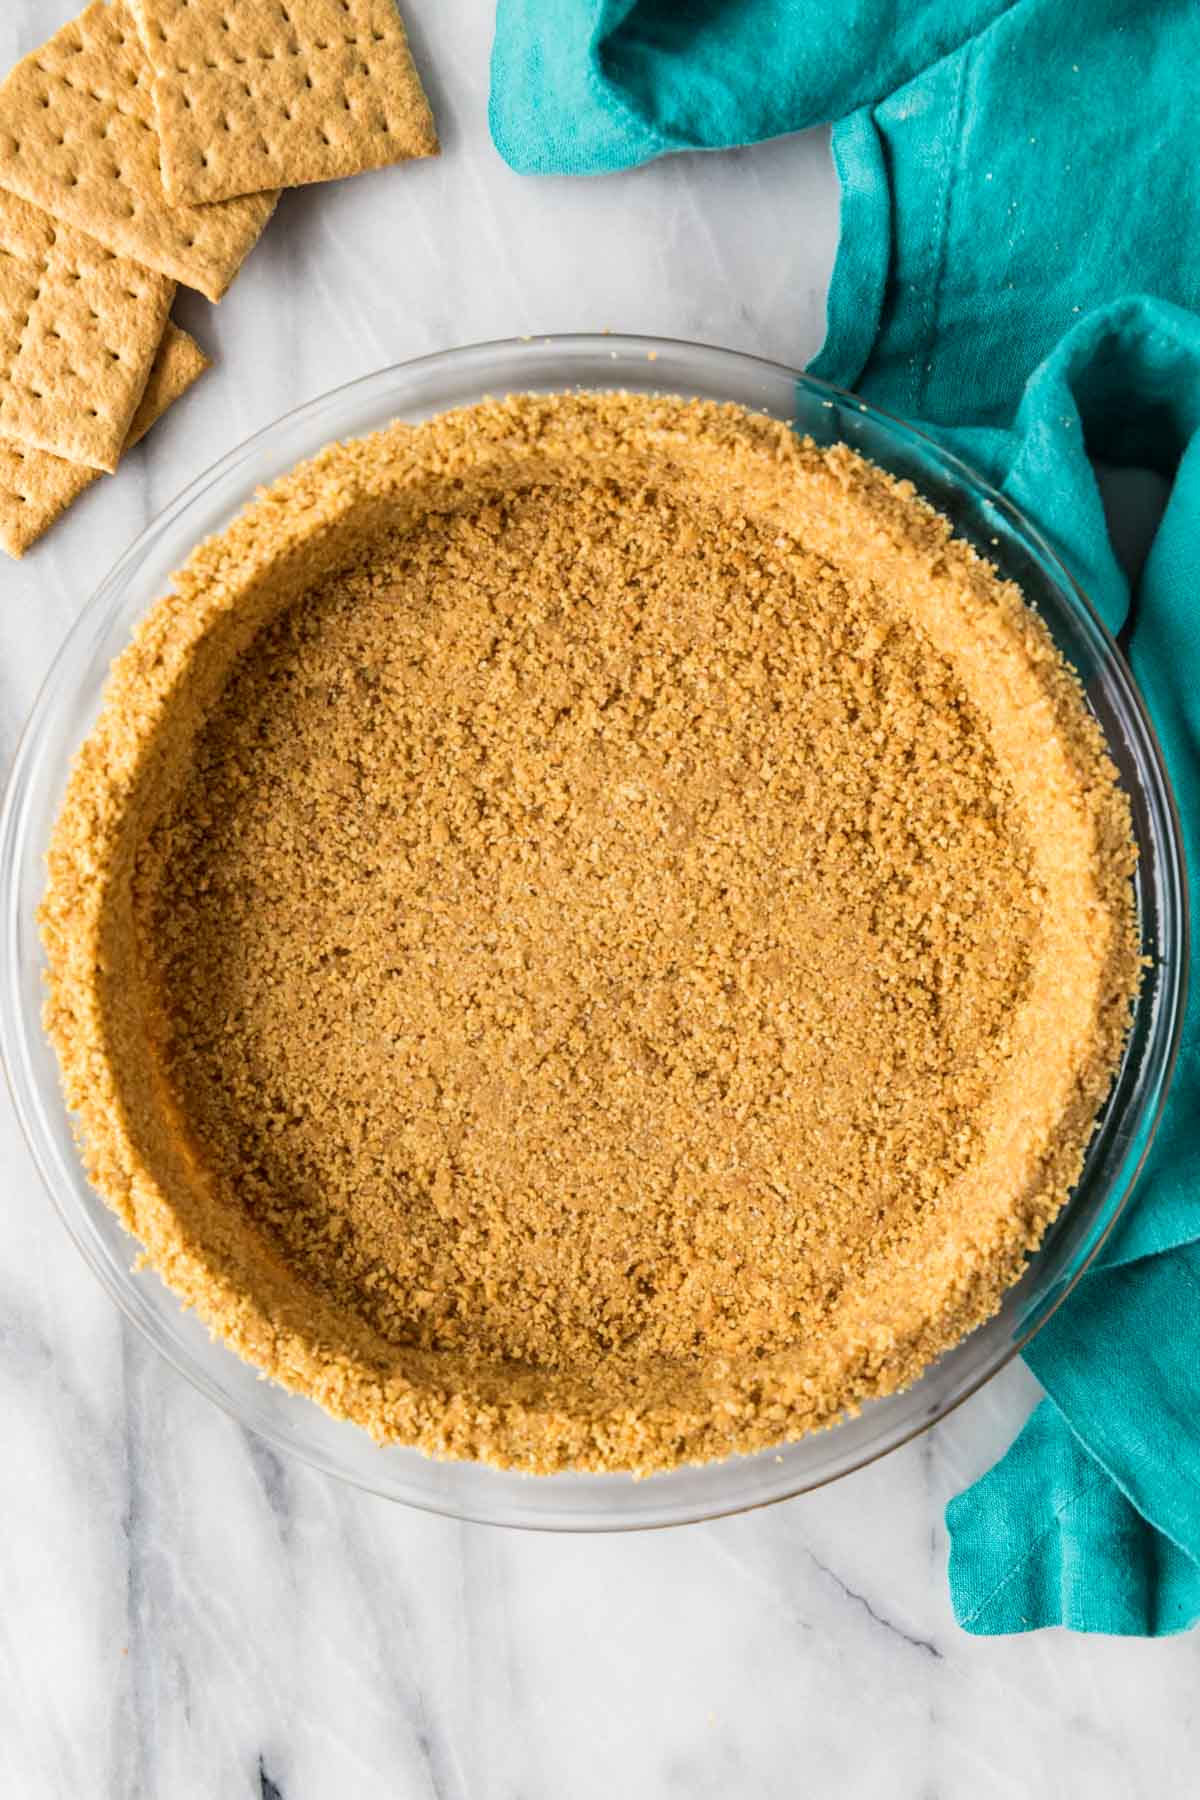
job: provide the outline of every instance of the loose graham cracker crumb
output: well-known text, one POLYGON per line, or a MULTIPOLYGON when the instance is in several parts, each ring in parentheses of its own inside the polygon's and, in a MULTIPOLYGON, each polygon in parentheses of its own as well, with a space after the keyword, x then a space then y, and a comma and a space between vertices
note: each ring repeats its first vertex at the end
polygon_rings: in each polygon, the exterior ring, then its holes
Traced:
POLYGON ((659 1468, 783 1442, 902 1385, 996 1307, 1067 1195, 1119 1058, 1138 977, 1129 810, 1077 686, 1037 617, 913 492, 842 448, 823 450, 733 406, 614 395, 508 399, 327 451, 279 484, 191 562, 115 668, 101 720, 80 756, 55 836, 43 923, 52 972, 47 1017, 94 1180, 165 1277, 244 1357, 383 1439, 524 1468, 659 1468))

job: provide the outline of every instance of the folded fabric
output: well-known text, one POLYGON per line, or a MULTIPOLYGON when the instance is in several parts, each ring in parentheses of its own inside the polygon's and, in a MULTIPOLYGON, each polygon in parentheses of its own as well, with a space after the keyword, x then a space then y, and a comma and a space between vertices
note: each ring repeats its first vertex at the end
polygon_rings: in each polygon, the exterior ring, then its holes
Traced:
MULTIPOLYGON (((959 1622, 974 1633, 1009 1632, 1061 1623, 1085 1630, 1154 1635, 1185 1629, 1200 1618, 1200 1111, 1200 1006, 1193 997, 1166 1112, 1136 1193, 1093 1268, 1027 1347, 1024 1356, 1049 1393, 1004 1461, 948 1508, 951 1591, 959 1622)), ((1200 319, 1166 303, 1140 297, 1089 314, 1029 381, 1014 426, 950 434, 1050 531, 1113 631, 1127 625, 1129 657, 1160 736, 1179 804, 1189 867, 1200 867, 1200 619, 1194 573, 1200 542, 1200 319), (1112 463, 1138 441, 1153 445, 1158 467, 1175 469, 1169 501, 1132 599, 1103 528, 1102 509, 1086 451, 1112 463)))
MULTIPOLYGON (((829 119, 842 191, 842 232, 817 372, 933 429, 1039 521, 1112 630, 1120 630, 1164 747, 1182 816, 1189 866, 1200 867, 1200 608, 1192 596, 1200 550, 1200 321, 1200 184, 1196 183, 1191 70, 1200 65, 1200 10, 1189 0, 1098 0, 1082 10, 1061 0, 915 0, 906 9, 872 0, 831 8, 813 0, 499 0, 490 120, 498 149, 518 171, 600 174, 670 151, 739 145, 829 119), (1109 536, 1091 459, 1154 470, 1171 482, 1169 502, 1132 596, 1109 536)), ((1002 1462, 948 1508, 951 1589, 958 1620, 973 1632, 1014 1632, 1058 1623, 1084 1630, 1159 1635, 1192 1625, 1200 1611, 1200 990, 1189 1004, 1181 1055, 1164 1118, 1136 1194, 1097 1264, 1026 1350, 1049 1395, 1002 1462)))

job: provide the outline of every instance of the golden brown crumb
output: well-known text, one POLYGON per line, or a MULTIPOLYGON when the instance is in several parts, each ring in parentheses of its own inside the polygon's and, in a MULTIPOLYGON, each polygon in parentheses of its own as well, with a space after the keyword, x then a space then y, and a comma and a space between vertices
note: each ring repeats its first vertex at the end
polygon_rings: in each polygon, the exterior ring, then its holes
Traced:
POLYGON ((1137 981, 1129 812, 1077 687, 1036 616, 913 492, 841 448, 824 451, 734 407, 613 395, 510 399, 323 452, 198 552, 115 669, 101 722, 81 754, 55 839, 43 922, 52 965, 48 1018, 96 1184, 142 1241, 152 1264, 245 1356, 378 1436, 525 1468, 658 1467, 784 1441, 902 1384, 993 1309, 1067 1195, 1118 1058, 1137 981))

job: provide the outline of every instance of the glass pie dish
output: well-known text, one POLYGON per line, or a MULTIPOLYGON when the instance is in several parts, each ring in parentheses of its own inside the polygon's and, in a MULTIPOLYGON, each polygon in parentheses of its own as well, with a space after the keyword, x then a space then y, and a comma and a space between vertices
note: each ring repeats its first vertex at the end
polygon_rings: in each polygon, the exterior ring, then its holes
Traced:
POLYGON ((515 1526, 596 1530, 663 1526, 742 1510, 820 1486, 891 1450, 938 1419, 1003 1367, 1069 1291, 1107 1234, 1133 1187, 1162 1109, 1178 1036, 1186 974, 1186 905, 1179 835, 1169 784, 1152 728, 1120 652, 1053 553, 1015 508, 932 440, 850 396, 791 370, 741 354, 670 341, 596 336, 528 340, 465 348, 386 369, 301 407, 226 456, 170 505, 127 552, 80 614, 43 687, 17 754, 0 829, 0 900, 4 904, 0 1033, 16 1106, 39 1169, 70 1234, 117 1303, 174 1366, 243 1423, 285 1451, 379 1494, 448 1515, 515 1526), (948 1352, 906 1391, 868 1403, 856 1417, 776 1449, 636 1479, 624 1474, 521 1475, 467 1462, 435 1462, 408 1448, 378 1446, 357 1426, 331 1418, 309 1400, 270 1384, 209 1334, 152 1272, 132 1272, 137 1247, 84 1177, 53 1054, 41 1031, 43 961, 35 917, 45 882, 44 855, 74 752, 96 718, 108 666, 198 541, 225 527, 253 493, 332 440, 364 435, 399 418, 413 422, 492 394, 614 389, 732 401, 789 422, 821 443, 842 442, 914 486, 1023 591, 1080 677, 1129 797, 1139 854, 1135 896, 1146 970, 1123 1060, 1071 1199, 995 1317, 948 1352))

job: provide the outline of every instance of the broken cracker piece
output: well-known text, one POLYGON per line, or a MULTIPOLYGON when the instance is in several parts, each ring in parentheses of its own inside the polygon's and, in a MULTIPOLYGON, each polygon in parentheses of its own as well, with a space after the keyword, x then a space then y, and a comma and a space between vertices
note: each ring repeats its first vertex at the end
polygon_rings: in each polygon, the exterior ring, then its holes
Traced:
MULTIPOLYGON (((31 448, 11 439, 0 437, 0 547, 12 558, 20 558, 98 476, 99 472, 31 448)), ((133 448, 175 400, 210 366, 210 359, 188 333, 169 320, 155 361, 127 437, 125 450, 133 448)))
POLYGON ((123 0, 109 6, 98 0, 45 44, 17 64, 0 87, 0 185, 125 255, 219 301, 271 215, 278 195, 262 192, 212 207, 172 206, 163 192, 151 75, 133 19, 123 0))
POLYGON ((434 122, 393 0, 237 0, 129 0, 153 71, 163 185, 172 202, 213 203, 269 187, 288 187, 343 177, 408 159, 434 156, 439 148, 434 122))
POLYGON ((113 252, 14 195, 0 190, 0 432, 39 450, 100 470, 114 470, 155 357, 175 290, 173 281, 113 252))

